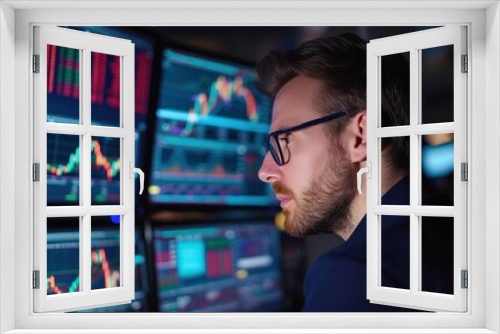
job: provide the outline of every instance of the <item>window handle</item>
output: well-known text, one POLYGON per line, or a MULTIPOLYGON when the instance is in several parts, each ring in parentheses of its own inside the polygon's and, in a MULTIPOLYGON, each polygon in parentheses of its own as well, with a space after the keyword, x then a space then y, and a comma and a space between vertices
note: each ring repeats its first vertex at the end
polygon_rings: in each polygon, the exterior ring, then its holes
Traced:
POLYGON ((367 162, 367 167, 361 168, 357 173, 357 187, 359 194, 362 194, 361 187, 361 182, 362 184, 361 177, 363 173, 367 173, 367 178, 371 178, 371 162, 367 162))
POLYGON ((139 174, 140 180, 140 189, 139 193, 141 196, 143 191, 144 185, 144 172, 139 168, 135 168, 133 163, 132 160, 129 164, 129 175, 131 179, 134 179, 135 175, 133 174, 137 173, 139 174))

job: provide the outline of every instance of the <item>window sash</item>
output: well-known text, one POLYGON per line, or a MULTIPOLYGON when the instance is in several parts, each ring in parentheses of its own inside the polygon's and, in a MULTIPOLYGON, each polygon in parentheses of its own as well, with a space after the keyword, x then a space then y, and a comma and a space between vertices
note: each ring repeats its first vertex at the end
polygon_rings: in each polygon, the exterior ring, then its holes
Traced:
POLYGON ((466 35, 466 27, 452 26, 374 40, 369 43, 367 49, 367 87, 368 127, 368 159, 372 167, 372 177, 367 179, 367 295, 371 302, 395 306, 399 306, 432 311, 436 310, 465 312, 467 308, 467 290, 461 288, 461 270, 467 270, 467 183, 460 180, 460 164, 467 161, 466 115, 467 105, 466 90, 467 76, 460 73, 461 54, 467 54, 465 39, 466 35), (419 216, 431 216, 454 217, 454 295, 446 295, 419 291, 420 279, 422 271, 421 260, 421 245, 419 223, 419 216), (454 122, 419 125, 420 105, 420 84, 421 50, 446 45, 454 45, 454 122), (417 205, 421 195, 421 150, 419 144, 420 134, 454 133, 454 206, 448 208, 417 205), (385 287, 381 286, 381 214, 395 215, 399 214, 410 215, 410 290, 404 290, 385 287), (381 57, 410 51, 410 126, 381 127, 381 57), (381 137, 410 136, 410 205, 400 207, 380 205, 381 195, 381 137))
POLYGON ((34 44, 35 54, 40 54, 40 73, 34 74, 34 161, 40 163, 40 182, 34 183, 34 270, 40 270, 40 289, 34 289, 34 312, 71 311, 81 309, 87 309, 104 305, 130 302, 134 297, 134 238, 134 179, 129 177, 129 162, 134 162, 135 137, 134 120, 134 45, 128 41, 60 28, 41 26, 35 27, 34 44), (47 45, 54 45, 79 50, 80 54, 79 69, 80 73, 79 92, 79 124, 47 123, 47 45), (47 295, 47 217, 79 217, 79 267, 80 291, 54 295, 47 295), (79 136, 80 158, 79 174, 80 206, 47 206, 47 133, 79 136), (91 51, 120 56, 120 126, 116 128, 91 125, 91 51), (120 215, 120 287, 91 290, 91 216, 120 215), (99 136, 120 138, 120 205, 95 206, 91 204, 91 136, 99 136))

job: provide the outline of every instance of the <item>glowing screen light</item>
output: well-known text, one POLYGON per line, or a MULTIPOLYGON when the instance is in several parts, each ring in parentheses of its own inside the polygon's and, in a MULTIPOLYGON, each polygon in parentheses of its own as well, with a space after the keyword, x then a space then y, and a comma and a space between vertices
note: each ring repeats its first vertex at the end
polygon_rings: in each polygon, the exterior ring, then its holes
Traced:
POLYGON ((268 205, 274 201, 269 187, 258 179, 257 174, 265 153, 262 144, 268 133, 272 107, 271 101, 258 91, 255 85, 255 75, 252 68, 170 50, 164 52, 161 84, 152 160, 151 183, 148 189, 151 201, 158 204, 187 203, 202 204, 245 205, 268 205))
POLYGON ((454 166, 454 146, 453 141, 449 143, 437 146, 424 146, 422 149, 422 165, 423 171, 428 177, 432 178, 436 178, 446 176, 453 172, 454 166))

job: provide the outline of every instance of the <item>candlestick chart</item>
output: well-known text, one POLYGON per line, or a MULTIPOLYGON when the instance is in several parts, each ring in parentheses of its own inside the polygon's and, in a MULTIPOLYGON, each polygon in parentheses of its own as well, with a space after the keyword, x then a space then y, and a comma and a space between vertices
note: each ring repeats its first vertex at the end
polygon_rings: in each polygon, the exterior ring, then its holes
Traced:
MULTIPOLYGON (((47 205, 78 205, 80 193, 80 140, 79 136, 55 134, 47 134, 47 205)), ((92 204, 116 204, 120 202, 120 139, 115 138, 97 137, 92 137, 91 144, 91 189, 92 204)))
POLYGON ((97 137, 92 137, 91 152, 91 172, 92 184, 91 188, 92 200, 92 205, 105 204, 120 204, 120 149, 121 141, 119 138, 97 137))
POLYGON ((80 260, 79 220, 79 217, 67 217, 63 223, 66 229, 53 233, 52 231, 57 230, 57 225, 61 223, 62 218, 47 218, 47 295, 78 292, 80 288, 79 274, 80 260))
MULTIPOLYGON (((78 226, 78 218, 64 218, 64 223, 56 226, 65 226, 65 228, 51 228, 48 223, 47 246, 47 295, 76 292, 80 290, 79 255, 80 250, 78 226)), ((119 231, 99 228, 91 231, 91 290, 111 288, 120 286, 120 242, 119 231)), ((149 290, 145 254, 145 247, 140 235, 136 232, 135 259, 135 279, 136 299, 133 306, 129 305, 94 309, 88 311, 97 312, 130 311, 132 306, 136 310, 148 311, 149 307, 148 300, 149 290)))
MULTIPOLYGON (((92 263, 91 283, 92 289, 100 289, 118 287, 120 286, 120 246, 119 233, 115 234, 113 239, 108 237, 103 240, 94 241, 91 253, 92 263)), ((93 237, 96 238, 95 234, 93 237)))
POLYGON ((149 190, 152 203, 195 203, 202 204, 215 203, 229 205, 268 205, 270 200, 269 188, 257 180, 257 173, 265 153, 261 146, 268 132, 271 109, 271 102, 256 89, 254 72, 251 68, 187 54, 167 49, 164 54, 163 67, 152 160, 152 175, 149 190))

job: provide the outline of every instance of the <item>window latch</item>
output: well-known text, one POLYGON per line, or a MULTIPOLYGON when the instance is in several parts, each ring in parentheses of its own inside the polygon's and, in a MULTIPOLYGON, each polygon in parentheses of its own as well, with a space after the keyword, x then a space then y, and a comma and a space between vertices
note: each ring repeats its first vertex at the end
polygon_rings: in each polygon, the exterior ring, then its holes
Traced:
POLYGON ((367 178, 371 178, 371 162, 368 162, 367 160, 366 167, 360 169, 357 174, 357 187, 359 194, 362 194, 361 185, 361 178, 363 173, 367 173, 367 178))
POLYGON ((129 164, 129 177, 132 179, 134 179, 135 175, 133 174, 137 173, 139 174, 140 180, 140 189, 139 193, 141 196, 143 191, 144 185, 144 175, 143 171, 139 168, 135 168, 133 163, 132 160, 129 164))

